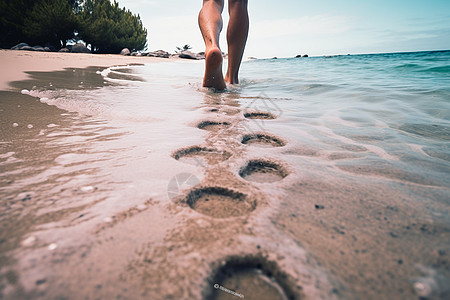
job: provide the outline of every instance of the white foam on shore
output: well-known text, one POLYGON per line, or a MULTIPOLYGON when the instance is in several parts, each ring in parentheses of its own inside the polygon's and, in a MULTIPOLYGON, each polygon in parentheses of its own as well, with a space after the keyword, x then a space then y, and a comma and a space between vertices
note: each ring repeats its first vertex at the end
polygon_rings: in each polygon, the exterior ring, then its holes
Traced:
POLYGON ((130 73, 126 73, 118 71, 116 71, 121 69, 128 68, 136 68, 136 66, 113 66, 115 67, 110 67, 105 69, 102 71, 97 71, 96 73, 102 76, 105 81, 107 82, 119 84, 134 84, 138 81, 142 81, 142 77, 138 74, 130 73), (111 78, 110 74, 116 74, 114 75, 122 76, 122 78, 111 78), (130 78, 135 78, 136 80, 130 80, 130 78))
MULTIPOLYGON (((72 112, 103 119, 147 123, 169 118, 177 112, 181 99, 188 97, 182 101, 186 107, 197 102, 192 96, 196 93, 186 81, 179 82, 175 77, 168 74, 161 75, 153 70, 153 64, 151 68, 140 66, 129 66, 111 67, 95 72, 114 85, 108 85, 100 89, 84 90, 42 90, 34 88, 29 91, 29 95, 39 98, 41 102, 72 112), (123 80, 107 77, 111 74, 120 74, 126 76, 123 80), (126 77, 140 78, 147 82, 131 80, 127 80, 126 77), (124 73, 116 70, 124 69, 131 69, 131 72, 124 73), (179 87, 174 90, 173 83, 178 83, 179 87)), ((168 63, 175 70, 179 70, 173 63, 168 63)), ((155 65, 165 65, 161 63, 155 65)))
POLYGON ((100 75, 106 80, 106 79, 108 75, 111 71, 111 67, 109 68, 107 68, 102 71, 97 71, 96 73, 100 75))
MULTIPOLYGON (((103 89, 100 93, 99 90, 94 90, 90 91, 92 94, 84 90, 62 91, 44 91, 32 90, 29 95, 39 98, 42 103, 55 106, 61 109, 87 116, 109 120, 120 120, 134 122, 153 122, 159 120, 156 114, 152 114, 143 110, 136 112, 118 107, 109 101, 106 95, 102 94, 102 92, 108 93, 103 89), (94 95, 99 93, 102 95, 94 95)), ((114 97, 114 92, 111 90, 111 97, 114 97)), ((51 123, 49 126, 54 127, 51 123)), ((113 89, 113 87, 108 88, 113 89)))

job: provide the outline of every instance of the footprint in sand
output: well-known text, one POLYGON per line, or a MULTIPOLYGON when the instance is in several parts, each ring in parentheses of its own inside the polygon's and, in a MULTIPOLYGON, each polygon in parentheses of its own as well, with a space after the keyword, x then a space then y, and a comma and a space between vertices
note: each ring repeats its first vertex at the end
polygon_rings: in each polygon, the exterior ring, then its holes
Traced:
POLYGON ((210 131, 215 131, 227 128, 228 127, 232 124, 228 122, 214 121, 202 121, 196 126, 200 129, 210 131))
POLYGON ((275 182, 285 178, 288 174, 287 170, 281 165, 273 161, 262 159, 250 160, 239 172, 239 175, 243 178, 248 181, 262 183, 266 183, 275 182))
POLYGON ((249 213, 256 208, 256 202, 252 200, 245 194, 222 187, 207 187, 203 188, 195 189, 189 193, 185 199, 185 202, 193 209, 200 213, 216 218, 224 218, 241 216, 249 213))
POLYGON ((281 147, 287 145, 284 141, 277 137, 267 134, 259 133, 255 133, 253 134, 247 134, 243 136, 242 140, 242 144, 252 145, 260 147, 281 147))
POLYGON ((288 279, 286 274, 279 270, 275 262, 270 262, 260 256, 247 256, 245 257, 233 257, 229 258, 226 264, 218 270, 213 278, 213 286, 209 293, 211 296, 207 298, 217 300, 238 298, 265 300, 278 300, 299 299, 302 293, 294 289, 288 279))
POLYGON ((267 120, 271 120, 276 119, 276 116, 271 113, 267 112, 264 112, 256 111, 254 112, 248 112, 244 113, 244 117, 248 119, 256 119, 267 120))
POLYGON ((197 146, 193 146, 189 147, 180 149, 173 153, 173 157, 177 160, 192 164, 196 164, 196 165, 200 164, 199 160, 205 160, 208 164, 213 165, 226 160, 230 158, 232 154, 226 151, 220 151, 214 148, 209 147, 197 146))

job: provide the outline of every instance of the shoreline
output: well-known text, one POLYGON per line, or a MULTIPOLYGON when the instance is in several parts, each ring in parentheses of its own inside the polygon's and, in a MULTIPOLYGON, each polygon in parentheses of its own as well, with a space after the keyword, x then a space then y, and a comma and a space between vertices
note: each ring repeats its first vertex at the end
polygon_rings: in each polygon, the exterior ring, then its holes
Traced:
POLYGON ((177 58, 163 58, 139 56, 123 56, 119 54, 96 54, 74 53, 45 52, 22 51, 1 49, 0 52, 0 64, 2 67, 2 71, 0 74, 0 90, 10 90, 14 89, 10 85, 11 82, 25 80, 29 78, 27 72, 42 72, 63 70, 66 68, 73 68, 102 67, 106 68, 119 65, 140 64, 158 63, 166 61, 180 60, 177 58))

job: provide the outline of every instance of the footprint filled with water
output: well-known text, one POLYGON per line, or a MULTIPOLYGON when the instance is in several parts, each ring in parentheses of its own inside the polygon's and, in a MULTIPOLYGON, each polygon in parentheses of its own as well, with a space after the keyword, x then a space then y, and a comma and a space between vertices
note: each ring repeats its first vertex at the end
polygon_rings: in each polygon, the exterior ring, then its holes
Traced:
POLYGON ((195 189, 190 191, 185 200, 186 203, 194 210, 203 214, 216 218, 224 218, 241 216, 249 213, 256 209, 256 202, 249 199, 247 195, 227 188, 219 187, 207 187, 205 188, 195 189))
POLYGON ((264 183, 265 182, 275 182, 280 180, 286 177, 288 173, 284 167, 277 163, 267 160, 259 159, 261 160, 251 160, 239 171, 239 175, 243 178, 248 181, 264 183))

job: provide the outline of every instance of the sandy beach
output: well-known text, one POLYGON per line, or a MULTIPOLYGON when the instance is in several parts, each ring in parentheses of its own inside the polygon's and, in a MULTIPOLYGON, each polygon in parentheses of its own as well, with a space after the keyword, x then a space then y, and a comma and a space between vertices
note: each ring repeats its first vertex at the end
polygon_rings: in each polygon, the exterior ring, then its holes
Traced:
POLYGON ((0 76, 0 90, 9 89, 8 82, 23 80, 28 78, 27 72, 38 72, 62 70, 65 68, 84 68, 92 66, 101 67, 108 67, 120 65, 136 64, 155 63, 163 61, 167 59, 148 57, 112 55, 107 54, 103 55, 72 53, 42 52, 26 51, 0 50, 0 61, 1 69, 0 76))
MULTIPOLYGON (((201 87, 203 62, 158 58, 0 50, 0 133, 0 299, 254 299, 260 300, 313 299, 444 299, 448 294, 448 197, 446 155, 440 140, 447 138, 439 123, 424 129, 416 125, 390 126, 377 101, 363 101, 349 104, 349 111, 339 105, 356 95, 351 94, 332 94, 342 86, 320 83, 319 70, 324 70, 331 60, 324 58, 322 68, 311 64, 310 82, 298 75, 288 77, 292 70, 306 70, 307 66, 297 67, 292 60, 253 61, 243 66, 243 83, 224 93, 214 93, 201 87), (422 135, 415 141, 418 132, 433 141, 426 146, 420 145, 422 135), (263 78, 274 75, 269 70, 278 71, 279 78, 263 78), (290 91, 301 80, 302 87, 290 91)), ((369 92, 357 90, 358 96, 369 92)))

